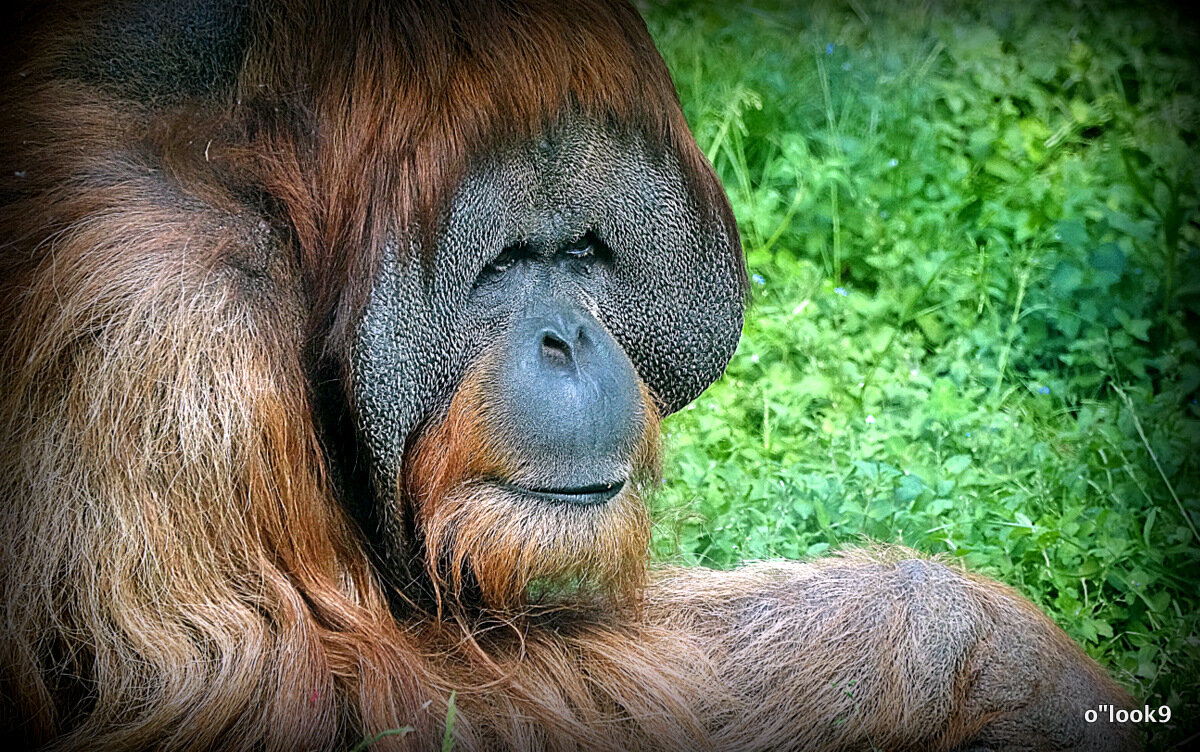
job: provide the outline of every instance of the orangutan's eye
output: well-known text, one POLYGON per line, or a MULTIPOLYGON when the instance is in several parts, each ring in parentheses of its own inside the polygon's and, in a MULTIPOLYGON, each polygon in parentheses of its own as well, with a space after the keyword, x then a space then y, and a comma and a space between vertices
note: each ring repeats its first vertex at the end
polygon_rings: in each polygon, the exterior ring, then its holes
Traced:
POLYGON ((595 256, 598 242, 594 235, 589 231, 582 236, 577 240, 564 247, 563 252, 567 257, 575 259, 587 259, 595 256))
POLYGON ((485 266, 480 276, 480 281, 485 281, 501 275, 520 261, 529 257, 530 253, 529 249, 526 245, 518 243, 503 248, 502 252, 485 266))

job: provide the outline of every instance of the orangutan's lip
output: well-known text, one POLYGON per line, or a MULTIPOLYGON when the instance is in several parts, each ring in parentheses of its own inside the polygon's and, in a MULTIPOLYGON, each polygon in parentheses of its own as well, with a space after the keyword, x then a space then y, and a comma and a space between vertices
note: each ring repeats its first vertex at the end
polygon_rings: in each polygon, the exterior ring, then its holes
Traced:
POLYGON ((554 503, 581 506, 599 505, 608 502, 623 490, 627 480, 622 479, 613 481, 572 488, 529 488, 502 481, 496 482, 500 487, 530 497, 554 503))

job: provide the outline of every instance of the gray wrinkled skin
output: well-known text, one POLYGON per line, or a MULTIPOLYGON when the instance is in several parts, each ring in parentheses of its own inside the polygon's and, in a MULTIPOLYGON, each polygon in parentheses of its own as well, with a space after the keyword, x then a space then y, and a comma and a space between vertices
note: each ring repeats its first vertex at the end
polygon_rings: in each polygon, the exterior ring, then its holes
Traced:
MULTIPOLYGON (((419 247, 388 248, 359 328, 353 360, 352 387, 360 436, 369 452, 377 488, 394 490, 407 440, 425 419, 443 411, 468 367, 509 326, 515 309, 533 297, 570 296, 602 323, 624 349, 665 415, 686 405, 718 376, 734 352, 741 331, 743 304, 739 281, 741 259, 735 232, 706 207, 695 206, 674 155, 655 156, 639 138, 620 135, 576 118, 538 141, 517 146, 473 166, 454 197, 437 238, 432 275, 422 275, 419 247), (556 250, 591 230, 612 250, 612 261, 564 284, 560 274, 554 290, 539 275, 530 275, 517 297, 494 298, 474 287, 482 269, 507 246, 524 242, 549 264, 556 250)), ((396 500, 383 498, 385 515, 396 500)))

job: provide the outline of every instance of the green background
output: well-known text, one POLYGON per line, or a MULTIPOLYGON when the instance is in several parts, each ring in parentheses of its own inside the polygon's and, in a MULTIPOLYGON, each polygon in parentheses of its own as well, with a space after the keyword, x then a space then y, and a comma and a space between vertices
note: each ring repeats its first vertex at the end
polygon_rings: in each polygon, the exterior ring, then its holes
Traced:
POLYGON ((1200 714, 1200 533, 1200 352, 1200 168, 1196 155, 1200 48, 1195 24, 1166 5, 1115 3, 930 3, 902 9, 890 2, 640 5, 672 73, 694 134, 727 188, 741 228, 754 298, 740 347, 725 376, 689 408, 666 421, 665 482, 654 500, 658 560, 726 567, 748 559, 812 556, 869 540, 894 542, 950 557, 1016 587, 1045 610, 1140 699, 1153 706, 1171 705, 1174 723, 1149 729, 1152 748, 1168 748, 1195 731, 1200 714))

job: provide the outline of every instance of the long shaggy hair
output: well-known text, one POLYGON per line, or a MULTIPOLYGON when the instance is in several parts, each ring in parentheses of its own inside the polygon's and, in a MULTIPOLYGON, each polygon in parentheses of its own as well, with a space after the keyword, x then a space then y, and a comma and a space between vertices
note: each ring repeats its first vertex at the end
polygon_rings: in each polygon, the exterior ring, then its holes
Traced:
MULTIPOLYGON (((400 726, 414 729, 373 746, 429 748, 440 738, 450 691, 457 690, 460 747, 632 749, 649 742, 703 749, 704 726, 688 701, 706 685, 703 653, 679 632, 647 626, 633 615, 644 570, 647 521, 633 493, 611 508, 566 520, 544 513, 525 517, 510 499, 431 494, 470 462, 489 457, 470 423, 471 391, 424 443, 453 438, 454 451, 441 461, 423 460, 405 482, 424 524, 428 570, 443 596, 461 594, 464 559, 472 559, 484 597, 508 608, 499 618, 465 624, 416 607, 398 619, 379 583, 360 535, 335 498, 318 437, 309 377, 315 357, 347 358, 348 331, 360 313, 389 216, 409 233, 428 231, 471 156, 538 132, 569 110, 620 123, 684 157, 692 188, 721 208, 720 188, 687 133, 669 76, 632 8, 613 2, 533 3, 521 14, 491 3, 328 3, 313 0, 283 4, 251 30, 244 68, 229 97, 136 105, 99 76, 66 75, 93 11, 54 16, 30 34, 0 93, 0 227, 4 228, 0 258, 0 527, 0 662, 4 723, 30 745, 56 739, 55 748, 329 749, 400 726), (623 597, 573 603, 578 619, 555 610, 521 615, 522 595, 545 572, 623 597), (262 212, 286 216, 287 236, 258 218, 262 212), (457 34, 460 25, 488 33, 457 34)), ((648 424, 644 466, 651 466, 654 426, 648 424)))
MULTIPOLYGON (((371 749, 433 749, 443 734, 450 694, 456 691, 458 749, 633 750, 954 749, 1011 709, 1036 715, 1003 729, 1081 737, 1078 708, 1129 700, 1062 632, 1008 588, 900 553, 862 553, 815 563, 758 565, 727 574, 675 569, 645 576, 647 524, 643 505, 629 488, 604 509, 541 510, 468 480, 512 461, 477 418, 487 377, 469 373, 444 416, 411 437, 398 496, 421 530, 412 592, 383 583, 372 552, 342 504, 317 418, 322 366, 348 367, 352 337, 389 232, 416 239, 429 232, 470 161, 578 114, 637 133, 649 146, 677 156, 695 201, 734 226, 718 182, 688 133, 667 71, 634 9, 613 0, 530 0, 526 3, 298 0, 277 3, 247 22, 233 81, 184 55, 196 93, 164 88, 153 65, 122 74, 124 38, 106 38, 110 4, 95 0, 70 9, 33 7, 0 87, 0 724, 11 744, 56 749, 331 750, 381 735, 371 749)), ((643 477, 654 473, 656 421, 645 393, 645 434, 635 463, 643 477)), ((166 44, 184 47, 208 29, 186 24, 166 44)), ((165 14, 180 4, 128 3, 124 10, 165 14)))

